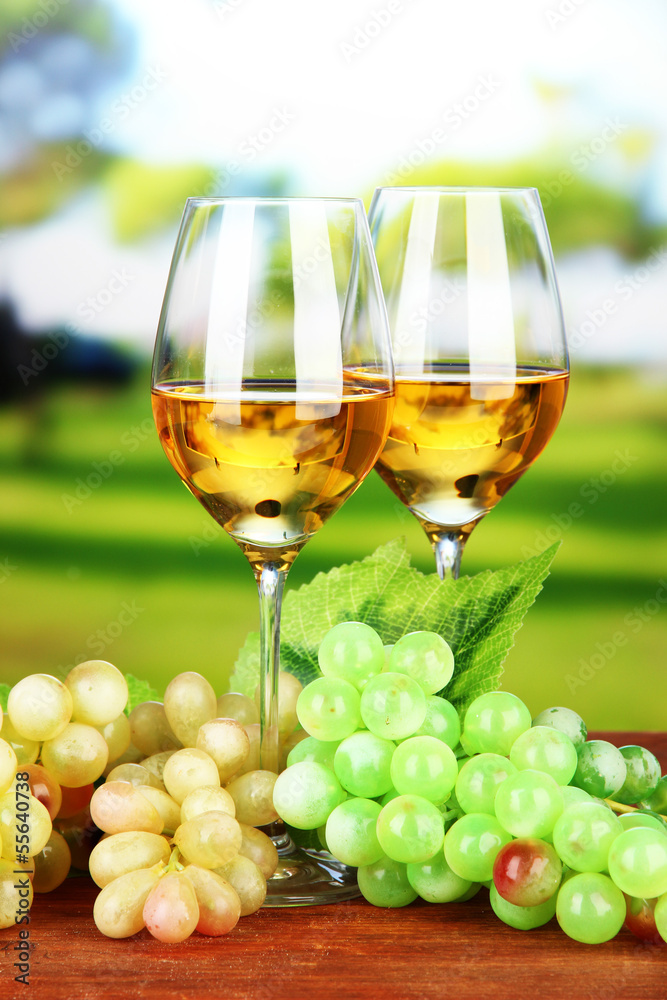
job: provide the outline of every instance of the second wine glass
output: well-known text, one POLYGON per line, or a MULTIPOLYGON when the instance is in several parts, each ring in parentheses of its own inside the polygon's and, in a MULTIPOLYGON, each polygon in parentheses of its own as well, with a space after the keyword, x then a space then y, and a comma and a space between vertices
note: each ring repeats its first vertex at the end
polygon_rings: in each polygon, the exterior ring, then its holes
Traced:
POLYGON ((421 524, 431 542, 440 578, 458 577, 462 550, 472 530, 539 456, 559 423, 567 394, 569 367, 565 333, 548 234, 537 192, 533 189, 381 188, 375 192, 370 211, 371 230, 390 322, 396 377, 396 406, 388 440, 376 466, 381 477, 421 524))

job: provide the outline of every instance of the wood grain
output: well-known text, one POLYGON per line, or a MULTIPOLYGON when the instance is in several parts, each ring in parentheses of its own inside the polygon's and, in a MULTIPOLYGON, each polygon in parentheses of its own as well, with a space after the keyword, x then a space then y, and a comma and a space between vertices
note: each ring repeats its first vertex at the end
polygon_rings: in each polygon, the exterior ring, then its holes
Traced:
MULTIPOLYGON (((14 928, 0 933, 0 999, 91 1000, 137 998, 197 1000, 204 997, 231 1000, 348 1000, 389 996, 404 1000, 531 1000, 543 995, 550 1000, 665 1000, 667 996, 667 947, 646 947, 625 931, 603 946, 585 946, 569 940, 554 922, 531 933, 512 930, 494 917, 484 890, 467 903, 436 906, 418 902, 399 910, 382 910, 358 901, 335 905, 279 910, 264 909, 242 922, 225 938, 209 939, 196 934, 180 945, 164 946, 145 931, 128 941, 114 941, 101 936, 92 922, 92 907, 97 889, 88 878, 70 879, 53 894, 38 897, 32 910, 30 986, 15 983, 13 965, 18 933, 14 928)), ((637 742, 655 751, 667 771, 667 735, 650 733, 595 734, 620 745, 637 742)))

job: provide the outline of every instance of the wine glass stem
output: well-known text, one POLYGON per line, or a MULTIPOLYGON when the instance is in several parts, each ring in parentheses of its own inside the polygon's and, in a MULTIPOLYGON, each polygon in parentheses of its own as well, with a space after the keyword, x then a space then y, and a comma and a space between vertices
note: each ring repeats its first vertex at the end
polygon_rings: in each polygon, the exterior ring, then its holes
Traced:
POLYGON ((435 554, 437 571, 442 580, 459 578, 462 553, 468 536, 460 531, 454 530, 441 535, 432 541, 433 549, 435 554))
POLYGON ((278 716, 278 689, 280 618, 283 592, 288 569, 283 565, 265 562, 257 578, 260 608, 260 768, 277 772, 279 755, 278 716))

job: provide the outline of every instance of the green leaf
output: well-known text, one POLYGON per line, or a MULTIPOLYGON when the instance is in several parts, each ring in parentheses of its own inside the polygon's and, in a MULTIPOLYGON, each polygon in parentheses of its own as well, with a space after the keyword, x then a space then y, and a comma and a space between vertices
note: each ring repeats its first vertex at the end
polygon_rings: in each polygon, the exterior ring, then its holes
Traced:
MULTIPOLYGON (((397 539, 381 547, 365 559, 318 574, 311 582, 287 594, 283 607, 281 630, 281 668, 297 676, 305 684, 321 675, 317 661, 317 649, 325 633, 337 623, 348 620, 364 621, 375 629, 387 645, 409 632, 419 630, 436 631, 453 647, 456 672, 443 693, 462 713, 473 698, 498 687, 502 667, 526 612, 541 589, 560 543, 556 543, 540 554, 514 566, 442 582, 436 573, 425 575, 411 566, 404 540, 397 539)), ((231 687, 252 696, 259 677, 259 635, 251 632, 237 659, 231 687)))
POLYGON ((157 700, 161 700, 158 694, 147 681, 138 679, 134 675, 127 673, 125 676, 128 686, 129 695, 125 711, 128 715, 137 705, 145 701, 157 700))
POLYGON ((4 683, 0 683, 0 705, 3 711, 7 711, 7 702, 11 687, 4 683))

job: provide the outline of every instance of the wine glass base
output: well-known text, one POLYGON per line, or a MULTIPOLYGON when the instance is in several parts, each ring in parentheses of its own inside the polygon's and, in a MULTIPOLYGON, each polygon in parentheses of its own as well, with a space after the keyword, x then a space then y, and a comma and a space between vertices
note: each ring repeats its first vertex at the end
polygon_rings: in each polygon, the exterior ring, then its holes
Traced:
POLYGON ((275 873, 267 882, 267 895, 263 906, 268 907, 281 907, 336 903, 359 897, 360 893, 357 882, 356 869, 340 863, 327 852, 307 850, 296 847, 290 838, 289 843, 279 848, 279 864, 275 873))

